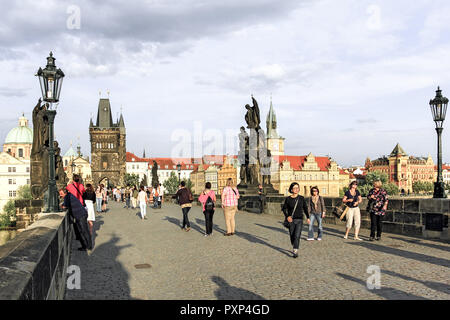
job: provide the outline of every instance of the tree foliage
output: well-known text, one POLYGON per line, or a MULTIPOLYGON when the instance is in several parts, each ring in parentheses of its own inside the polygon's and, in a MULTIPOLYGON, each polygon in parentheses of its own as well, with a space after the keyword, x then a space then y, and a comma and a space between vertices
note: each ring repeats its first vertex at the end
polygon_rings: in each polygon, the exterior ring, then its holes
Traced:
POLYGON ((367 184, 371 186, 373 186, 373 183, 378 180, 382 182, 383 185, 387 183, 388 181, 388 176, 386 173, 377 171, 373 171, 366 174, 365 181, 364 185, 367 184))
POLYGON ((130 185, 130 187, 134 186, 139 187, 139 176, 136 174, 130 174, 126 173, 124 177, 124 180, 125 186, 130 185))
MULTIPOLYGON (((169 178, 164 181, 163 185, 168 193, 170 194, 174 194, 177 192, 179 185, 179 181, 174 171, 171 171, 169 178)), ((186 182, 186 188, 190 190, 192 193, 192 188, 193 184, 191 180, 189 179, 183 179, 181 180, 186 182)))
POLYGON ((12 227, 15 224, 16 216, 15 200, 28 200, 32 199, 31 190, 30 185, 25 185, 18 187, 17 192, 15 199, 11 199, 4 205, 3 210, 3 214, 0 215, 0 228, 12 227))
POLYGON ((373 187, 373 183, 376 181, 381 181, 382 183, 382 188, 385 189, 389 196, 390 195, 398 195, 399 193, 399 188, 393 183, 388 182, 388 176, 386 173, 377 171, 373 171, 368 173, 365 177, 365 181, 361 183, 358 187, 359 192, 360 192, 362 197, 367 197, 367 196, 369 192, 373 187))
POLYGON ((164 181, 163 185, 169 194, 174 194, 177 192, 179 184, 178 178, 175 173, 176 172, 171 171, 169 178, 164 181))
POLYGON ((413 192, 416 193, 432 192, 434 189, 434 185, 432 182, 420 181, 416 181, 415 183, 414 181, 412 188, 413 188, 413 192))

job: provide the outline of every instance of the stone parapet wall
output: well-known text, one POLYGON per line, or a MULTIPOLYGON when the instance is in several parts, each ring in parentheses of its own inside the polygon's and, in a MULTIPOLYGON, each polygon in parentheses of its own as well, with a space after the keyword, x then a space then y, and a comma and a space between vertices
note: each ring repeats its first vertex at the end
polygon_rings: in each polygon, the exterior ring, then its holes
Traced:
POLYGON ((29 227, 4 245, 0 247, 0 300, 46 300, 63 299, 66 285, 66 272, 70 257, 71 244, 73 236, 73 226, 69 224, 68 217, 65 213, 49 213, 42 216, 29 227))
MULTIPOLYGON (((434 238, 449 239, 448 228, 448 218, 450 215, 450 199, 431 199, 424 198, 420 199, 390 199, 386 214, 383 218, 383 231, 385 232, 429 238, 434 238)), ((324 197, 326 208, 326 216, 324 220, 325 223, 345 225, 346 221, 341 221, 334 213, 337 207, 342 206, 342 198, 324 197)), ((279 196, 268 197, 264 213, 278 216, 284 218, 281 210, 285 197, 279 196)), ((361 218, 361 228, 370 229, 370 216, 366 209, 368 200, 363 198, 363 202, 360 204, 361 218)))

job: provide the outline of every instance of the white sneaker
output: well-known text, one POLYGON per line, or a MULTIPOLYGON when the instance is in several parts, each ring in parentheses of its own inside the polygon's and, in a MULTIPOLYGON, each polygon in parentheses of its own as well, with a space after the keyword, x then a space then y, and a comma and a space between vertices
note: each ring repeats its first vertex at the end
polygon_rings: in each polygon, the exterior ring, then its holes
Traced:
POLYGON ((314 241, 314 238, 307 238, 307 241, 314 241))
POLYGON ((320 241, 323 239, 319 238, 316 240, 320 241))
POLYGON ((349 237, 345 236, 342 238, 346 239, 349 237))

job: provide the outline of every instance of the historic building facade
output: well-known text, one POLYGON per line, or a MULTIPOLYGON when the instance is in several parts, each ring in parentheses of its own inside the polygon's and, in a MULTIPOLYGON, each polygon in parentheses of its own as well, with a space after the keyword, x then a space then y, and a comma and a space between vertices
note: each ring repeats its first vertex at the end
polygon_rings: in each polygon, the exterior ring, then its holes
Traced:
POLYGON ((63 161, 64 169, 69 180, 72 181, 74 174, 78 174, 81 177, 84 184, 94 184, 94 189, 97 185, 93 182, 92 177, 91 165, 89 161, 89 157, 83 157, 80 145, 77 146, 77 152, 75 152, 71 144, 69 148, 66 152, 63 157, 63 161))
POLYGON ((232 157, 226 157, 226 158, 223 165, 218 169, 217 186, 218 190, 218 194, 222 194, 221 193, 223 189, 226 185, 228 179, 231 178, 233 179, 233 183, 237 185, 237 166, 235 161, 236 159, 232 157))
POLYGON ((28 120, 23 115, 19 119, 19 126, 14 128, 8 133, 3 146, 3 152, 8 153, 14 157, 20 159, 30 159, 32 142, 33 140, 33 134, 32 130, 28 125, 28 120))
MULTIPOLYGON (((314 186, 318 187, 321 195, 335 197, 339 196, 339 190, 342 183, 341 176, 341 172, 338 167, 336 162, 328 157, 317 157, 310 153, 306 156, 279 156, 274 159, 279 165, 279 170, 274 171, 271 177, 271 182, 274 188, 281 194, 286 195, 290 194, 288 190, 291 183, 295 182, 299 183, 300 189, 300 194, 304 196, 310 196, 310 188, 314 186)), ((342 175, 347 177, 346 184, 348 185, 350 180, 350 176, 342 171, 342 175)))
POLYGON ((24 185, 30 185, 30 160, 31 148, 33 140, 33 136, 32 129, 28 127, 28 121, 23 115, 19 119, 19 125, 11 130, 7 135, 3 145, 3 152, 0 153, 0 212, 3 212, 3 207, 10 199, 14 199, 16 197, 18 188, 24 185))
POLYGON ((435 166, 431 156, 426 157, 420 157, 408 156, 398 143, 388 157, 385 156, 372 161, 369 159, 366 160, 366 170, 369 172, 374 171, 383 172, 388 175, 389 182, 396 184, 399 188, 400 191, 411 192, 413 191, 412 187, 414 182, 418 181, 429 182, 435 182, 436 180, 435 166))
POLYGON ((91 163, 92 179, 94 184, 103 183, 107 185, 122 186, 124 182, 124 178, 126 171, 126 131, 122 113, 119 120, 115 123, 113 122, 110 101, 109 99, 100 99, 98 109, 97 120, 95 126, 91 120, 89 129, 91 148, 91 163))

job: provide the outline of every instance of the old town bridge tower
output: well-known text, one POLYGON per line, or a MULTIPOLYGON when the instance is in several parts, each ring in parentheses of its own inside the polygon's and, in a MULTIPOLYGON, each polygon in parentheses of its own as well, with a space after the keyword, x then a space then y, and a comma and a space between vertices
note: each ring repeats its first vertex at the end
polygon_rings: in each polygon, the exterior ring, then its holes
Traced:
POLYGON ((120 119, 114 124, 112 117, 110 99, 100 99, 98 107, 97 120, 95 126, 91 118, 89 129, 91 148, 91 164, 92 178, 95 185, 102 183, 106 186, 123 186, 124 178, 126 171, 126 132, 122 113, 120 119))

